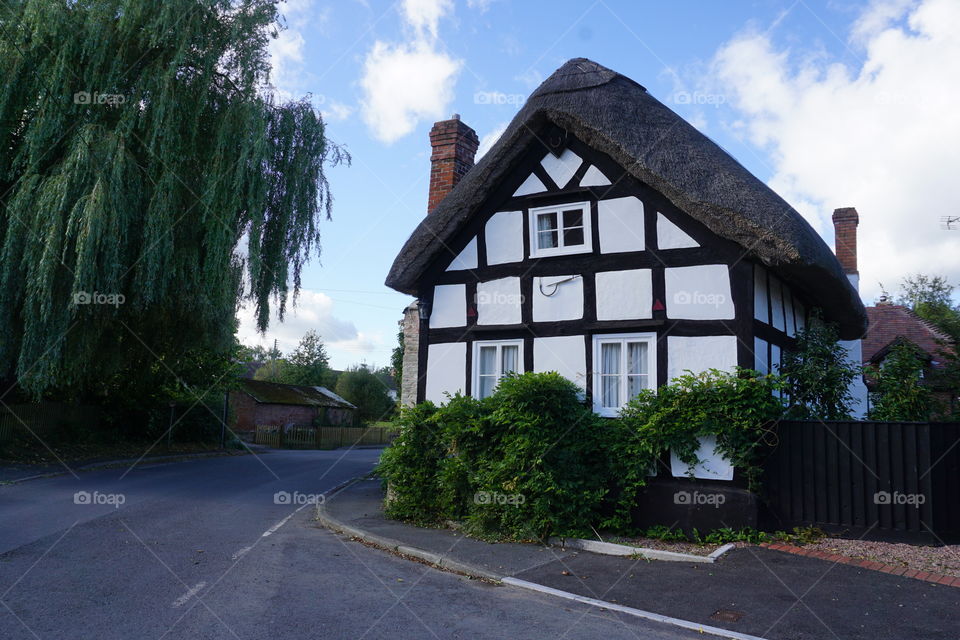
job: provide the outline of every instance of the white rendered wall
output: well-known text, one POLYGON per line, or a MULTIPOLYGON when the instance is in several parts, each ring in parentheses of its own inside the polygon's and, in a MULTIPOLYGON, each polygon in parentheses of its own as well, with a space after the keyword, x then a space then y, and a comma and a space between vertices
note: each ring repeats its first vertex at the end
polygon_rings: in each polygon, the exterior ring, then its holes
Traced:
POLYGON ((575 320, 583 318, 583 279, 580 275, 569 280, 570 276, 533 277, 533 307, 532 312, 533 320, 538 322, 549 321, 575 320))
POLYGON ((521 323, 521 304, 520 281, 519 277, 508 277, 477 284, 477 325, 494 325, 517 324, 521 323))
POLYGON ((477 250, 477 242, 476 238, 472 238, 464 248, 454 259, 445 271, 451 271, 476 269, 478 265, 477 250))
MULTIPOLYGON (((849 391, 853 398, 851 409, 851 415, 856 419, 865 419, 868 408, 868 392, 862 375, 858 375, 851 383, 849 391)), ((862 354, 862 340, 842 341, 840 343, 847 351, 848 364, 858 368, 863 365, 862 354)), ((848 274, 848 278, 855 289, 859 292, 859 274, 848 274)))
POLYGON ((774 276, 769 275, 769 291, 772 316, 771 321, 771 325, 778 330, 785 331, 785 322, 782 295, 781 282, 774 276))
POLYGON ((518 197, 535 193, 546 191, 546 188, 540 179, 535 174, 531 173, 515 192, 513 197, 518 197))
POLYGON ((581 388, 586 388, 586 368, 585 341, 583 336, 559 336, 559 337, 534 338, 534 372, 541 372, 555 371, 581 388))
MULTIPOLYGON (((715 453, 716 441, 716 436, 705 436, 699 439, 700 446, 696 453, 700 461, 693 469, 693 477, 701 479, 726 480, 733 480, 734 468, 730 461, 722 456, 715 453)), ((690 467, 686 466, 671 450, 671 472, 674 477, 689 477, 690 467)))
POLYGON ((689 370, 696 374, 712 369, 718 369, 724 371, 732 371, 737 364, 737 336, 709 336, 687 337, 669 336, 667 340, 668 352, 668 380, 672 380, 689 370))
POLYGON ((598 201, 598 223, 601 253, 611 253, 641 251, 645 249, 644 222, 644 214, 643 203, 637 197, 630 196, 626 197, 598 201))
POLYGON ((768 343, 760 338, 754 337, 754 369, 762 374, 766 374, 770 373, 770 364, 768 358, 768 343))
POLYGON ((766 270, 759 266, 754 266, 754 318, 766 324, 770 324, 767 279, 767 275, 766 270))
POLYGON ((559 189, 563 189, 569 182, 582 163, 582 159, 575 153, 569 149, 565 149, 558 158, 553 153, 549 153, 541 160, 541 165, 559 189))
POLYGON ((731 291, 729 271, 726 265, 700 265, 687 267, 677 267, 665 269, 667 317, 673 319, 734 319, 735 312, 731 291))
POLYGON ((584 187, 597 186, 605 186, 611 184, 609 179, 595 166, 590 166, 585 173, 580 182, 580 186, 584 187))
POLYGON ((432 344, 428 348, 425 399, 439 405, 446 402, 445 393, 454 394, 465 389, 466 345, 465 341, 456 343, 432 344))
POLYGON ((657 217, 657 244, 659 249, 668 249, 691 248, 697 247, 700 245, 685 232, 678 227, 662 214, 658 212, 657 217))
POLYGON ((485 226, 485 236, 487 259, 487 263, 491 265, 523 261, 523 213, 519 211, 496 212, 487 222, 485 226))
POLYGON ((615 320, 644 319, 652 317, 652 274, 650 269, 621 270, 620 271, 600 272, 595 275, 596 311, 598 320, 615 320))
POLYGON ((458 327, 466 325, 466 297, 465 284, 453 284, 451 285, 439 285, 434 288, 434 298, 429 320, 429 328, 458 327))

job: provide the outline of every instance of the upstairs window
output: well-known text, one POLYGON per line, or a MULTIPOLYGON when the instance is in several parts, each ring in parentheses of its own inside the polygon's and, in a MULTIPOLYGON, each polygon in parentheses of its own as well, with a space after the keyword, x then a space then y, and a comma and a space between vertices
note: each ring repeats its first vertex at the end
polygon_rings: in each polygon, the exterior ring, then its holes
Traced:
POLYGON ((540 257, 590 252, 592 250, 590 216, 590 206, 587 202, 531 209, 531 257, 540 257))
POLYGON ((656 335, 652 333, 594 336, 594 410, 599 414, 605 416, 616 416, 621 408, 644 389, 653 389, 656 385, 656 362, 655 355, 656 335))
POLYGON ((522 340, 509 340, 507 341, 478 341, 474 343, 474 363, 473 396, 482 399, 493 394, 501 378, 509 373, 522 371, 522 340))

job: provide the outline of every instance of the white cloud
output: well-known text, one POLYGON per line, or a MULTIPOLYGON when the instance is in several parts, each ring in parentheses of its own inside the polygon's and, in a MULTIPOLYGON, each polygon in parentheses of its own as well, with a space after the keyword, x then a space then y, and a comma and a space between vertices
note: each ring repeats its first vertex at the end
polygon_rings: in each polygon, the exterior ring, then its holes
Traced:
POLYGON ((364 120, 379 140, 390 143, 410 133, 420 121, 445 117, 454 95, 453 89, 463 61, 452 58, 438 47, 438 27, 440 19, 453 8, 450 0, 405 0, 401 12, 405 25, 413 33, 406 41, 392 44, 377 40, 367 55, 360 84, 364 93, 362 108, 364 120))
POLYGON ((360 335, 352 322, 338 318, 333 314, 334 302, 325 293, 302 289, 296 305, 291 307, 289 297, 284 321, 280 322, 274 311, 271 315, 270 325, 265 335, 261 336, 257 331, 252 306, 243 306, 238 314, 239 322, 238 337, 242 343, 252 345, 259 344, 272 345, 275 338, 281 351, 288 352, 293 349, 308 330, 315 330, 328 345, 335 343, 356 341, 360 335))
POLYGON ((960 86, 954 81, 960 74, 960 4, 952 0, 928 0, 914 5, 898 2, 874 2, 851 29, 851 41, 860 43, 865 60, 854 68, 825 59, 821 52, 778 50, 767 34, 745 33, 725 44, 715 55, 711 71, 713 90, 722 90, 738 118, 729 126, 769 153, 773 165, 769 185, 791 202, 830 241, 833 235, 830 215, 835 207, 856 206, 860 214, 859 241, 861 284, 864 298, 869 301, 879 292, 878 281, 894 290, 904 276, 916 272, 945 275, 954 283, 960 282, 960 234, 940 230, 939 216, 960 212, 960 192, 955 188, 960 160, 960 86))
POLYGON ((478 149, 476 156, 477 160, 483 157, 496 142, 505 131, 510 122, 506 121, 497 125, 480 139, 478 149))
POLYGON ((402 11, 406 22, 415 29, 420 37, 429 35, 430 39, 436 39, 438 32, 438 24, 441 17, 452 10, 453 6, 451 0, 403 0, 402 11))
POLYGON ((341 103, 335 100, 324 101, 321 112, 323 117, 326 121, 341 121, 346 119, 353 113, 354 109, 352 106, 341 103))

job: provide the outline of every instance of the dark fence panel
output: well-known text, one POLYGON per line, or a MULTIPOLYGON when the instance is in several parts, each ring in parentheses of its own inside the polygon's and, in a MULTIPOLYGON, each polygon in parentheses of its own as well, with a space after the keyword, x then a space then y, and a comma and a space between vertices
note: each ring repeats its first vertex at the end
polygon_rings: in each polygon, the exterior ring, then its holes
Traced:
POLYGON ((773 526, 784 528, 796 526, 815 525, 830 531, 844 530, 864 537, 938 542, 960 540, 960 423, 941 423, 830 422, 781 422, 778 428, 779 441, 765 464, 765 496, 773 526))

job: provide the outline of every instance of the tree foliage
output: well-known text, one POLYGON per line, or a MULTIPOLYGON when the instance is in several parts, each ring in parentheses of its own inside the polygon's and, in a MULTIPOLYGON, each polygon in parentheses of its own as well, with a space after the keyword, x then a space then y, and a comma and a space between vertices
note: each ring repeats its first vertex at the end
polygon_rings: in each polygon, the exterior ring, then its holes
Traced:
POLYGON ((372 371, 364 365, 343 371, 338 378, 335 390, 337 394, 358 407, 358 415, 362 421, 380 421, 390 418, 395 406, 395 401, 390 397, 388 387, 376 372, 372 371))
POLYGON ((919 348, 907 341, 903 340, 894 345, 881 365, 872 367, 871 373, 875 381, 872 399, 871 419, 882 421, 927 421, 935 407, 935 403, 931 389, 924 381, 925 361, 919 348))
POLYGON ((54 386, 86 388, 125 369, 133 375, 156 361, 203 349, 225 354, 231 348, 238 299, 252 300, 260 329, 266 328, 273 299, 281 316, 289 289, 298 292, 302 267, 319 246, 319 220, 331 205, 323 165, 342 160, 341 150, 328 143, 320 114, 305 100, 279 104, 265 88, 269 78, 268 40, 276 34, 277 10, 273 0, 84 0, 79 2, 29 1, 3 3, 0 13, 0 65, 4 78, 0 101, 0 253, 0 377, 13 378, 35 395, 54 386))
POLYGON ((839 420, 849 419, 853 398, 849 390, 851 382, 862 373, 859 367, 850 363, 847 350, 838 342, 838 333, 835 326, 825 322, 816 313, 809 323, 797 333, 797 349, 784 351, 780 373, 784 379, 784 389, 790 402, 786 417, 802 420, 806 419, 839 420))

